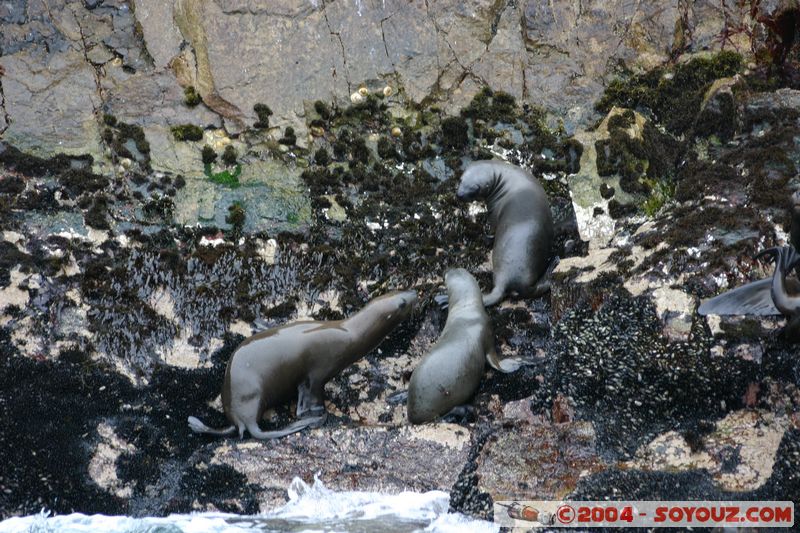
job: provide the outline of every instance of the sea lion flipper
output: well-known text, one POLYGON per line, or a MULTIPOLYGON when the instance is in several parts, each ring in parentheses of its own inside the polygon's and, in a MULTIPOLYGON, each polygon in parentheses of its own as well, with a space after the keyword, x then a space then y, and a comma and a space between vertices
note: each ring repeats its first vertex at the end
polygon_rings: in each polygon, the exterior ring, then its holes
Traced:
POLYGON ((721 294, 702 303, 698 309, 698 315, 756 315, 765 316, 782 314, 774 305, 771 293, 772 278, 767 278, 744 285, 721 294))
POLYGON ((462 405, 453 407, 449 412, 441 416, 441 420, 445 422, 468 423, 476 420, 477 418, 475 407, 471 405, 462 405))
POLYGON ((314 428, 319 427, 326 421, 326 413, 318 416, 307 417, 292 423, 282 429, 273 431, 261 431, 257 424, 251 424, 247 426, 248 432, 255 438, 264 440, 281 438, 286 436, 303 430, 307 428, 314 428))
POLYGON ((317 414, 324 411, 324 386, 313 386, 308 380, 301 383, 298 387, 298 397, 296 411, 297 418, 302 418, 305 414, 310 413, 317 414))
POLYGON ((788 273, 792 270, 796 268, 800 263, 800 255, 797 251, 793 246, 789 245, 784 248, 784 252, 783 256, 784 260, 783 271, 784 275, 788 273))
POLYGON ((517 371, 523 364, 519 359, 513 358, 507 358, 499 361, 500 365, 499 370, 504 373, 512 373, 517 371))
POLYGON ((523 365, 520 361, 514 358, 500 359, 495 348, 491 347, 486 354, 486 360, 492 368, 503 373, 512 373, 518 370, 523 365))
POLYGON ((554 256, 549 263, 544 274, 539 279, 529 292, 528 298, 538 298, 547 294, 551 289, 552 274, 554 270, 560 262, 559 256, 554 256))
POLYGON ((447 293, 442 293, 434 296, 433 298, 436 303, 443 311, 448 309, 449 305, 449 299, 447 293))

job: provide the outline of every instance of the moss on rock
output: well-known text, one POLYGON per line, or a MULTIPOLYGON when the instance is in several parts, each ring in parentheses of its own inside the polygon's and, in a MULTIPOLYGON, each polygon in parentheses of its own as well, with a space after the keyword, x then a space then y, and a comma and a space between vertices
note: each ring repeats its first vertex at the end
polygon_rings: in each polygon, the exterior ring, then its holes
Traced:
POLYGON ((181 125, 177 125, 170 128, 174 138, 178 141, 200 141, 203 137, 203 129, 198 126, 190 124, 185 124, 181 125))

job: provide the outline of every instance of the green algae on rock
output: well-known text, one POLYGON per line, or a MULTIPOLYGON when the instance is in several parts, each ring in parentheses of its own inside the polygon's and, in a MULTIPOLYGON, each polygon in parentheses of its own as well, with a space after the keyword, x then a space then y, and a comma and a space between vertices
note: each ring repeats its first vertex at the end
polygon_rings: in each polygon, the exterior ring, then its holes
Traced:
POLYGON ((465 120, 460 117, 447 117, 441 121, 442 135, 442 144, 445 149, 463 149, 467 144, 469 140, 468 135, 468 126, 465 120))
POLYGON ((519 116, 519 109, 513 96, 503 91, 493 91, 490 87, 485 87, 477 93, 473 99, 461 112, 462 116, 475 120, 479 119, 488 122, 504 122, 511 123, 519 116))
POLYGON ((213 182, 233 188, 235 188, 240 186, 239 178, 242 172, 242 165, 237 164, 232 172, 230 170, 226 169, 216 173, 212 171, 211 163, 206 163, 204 167, 205 175, 213 182))

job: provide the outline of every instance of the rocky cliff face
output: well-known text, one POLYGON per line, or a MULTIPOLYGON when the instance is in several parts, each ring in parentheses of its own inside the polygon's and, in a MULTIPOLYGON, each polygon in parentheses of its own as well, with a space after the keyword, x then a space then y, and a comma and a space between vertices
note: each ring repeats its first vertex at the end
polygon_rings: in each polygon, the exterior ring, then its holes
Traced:
MULTIPOLYGON (((792 40, 800 12, 793 2, 505 2, 280 2, 30 1, 0 5, 0 336, 0 417, 7 422, 0 444, 0 496, 1 516, 40 511, 158 514, 208 508, 253 514, 282 502, 291 477, 320 475, 330 488, 450 490, 452 508, 484 516, 497 498, 799 499, 800 359, 780 335, 783 319, 699 318, 697 301, 772 272, 751 258, 756 251, 788 240, 790 194, 800 188, 800 136, 797 49, 792 40), (417 361, 434 342, 446 317, 431 301, 448 267, 468 267, 487 288, 491 242, 485 211, 459 203, 453 193, 464 162, 497 156, 530 169, 547 190, 559 232, 555 252, 562 258, 548 299, 509 302, 490 311, 500 351, 527 363, 511 376, 486 371, 472 421, 409 427, 399 398, 417 361), (327 385, 328 425, 275 442, 206 439, 189 432, 185 417, 198 414, 212 426, 223 424, 218 397, 225 363, 240 340, 261 329, 301 317, 340 319, 388 289, 409 287, 423 295, 418 311, 378 349, 327 385)), ((281 426, 292 418, 288 405, 264 423, 281 426)))
MULTIPOLYGON (((751 43, 737 29, 752 23, 749 11, 725 7, 725 2, 508 2, 503 0, 464 2, 377 2, 349 1, 221 2, 140 0, 136 2, 19 2, 4 8, 2 52, 5 138, 21 148, 46 153, 59 152, 101 154, 99 110, 134 119, 137 124, 154 130, 190 121, 211 126, 225 120, 229 132, 238 132, 256 121, 253 104, 267 102, 275 114, 272 121, 277 128, 291 125, 305 134, 305 101, 345 102, 362 86, 393 84, 413 103, 442 103, 448 111, 462 108, 480 88, 487 85, 585 124, 606 80, 618 69, 652 67, 686 51, 715 51, 725 45, 747 51, 751 43), (191 113, 182 107, 182 87, 194 86, 207 105, 191 113)), ((153 168, 165 164, 158 155, 153 168)))

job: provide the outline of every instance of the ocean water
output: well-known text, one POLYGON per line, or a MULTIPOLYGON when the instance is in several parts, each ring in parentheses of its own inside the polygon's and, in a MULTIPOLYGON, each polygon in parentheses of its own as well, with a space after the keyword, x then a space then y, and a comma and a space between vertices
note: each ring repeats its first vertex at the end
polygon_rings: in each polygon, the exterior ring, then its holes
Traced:
POLYGON ((52 516, 46 510, 37 515, 7 519, 0 523, 0 533, 98 532, 121 533, 181 533, 300 532, 397 533, 410 532, 459 533, 465 532, 486 533, 500 531, 494 523, 475 520, 459 514, 448 513, 449 495, 441 491, 432 491, 424 493, 404 492, 397 494, 351 491, 338 492, 328 489, 317 477, 311 486, 296 477, 288 488, 289 502, 282 507, 259 515, 248 516, 220 513, 198 513, 155 518, 75 514, 52 516))

